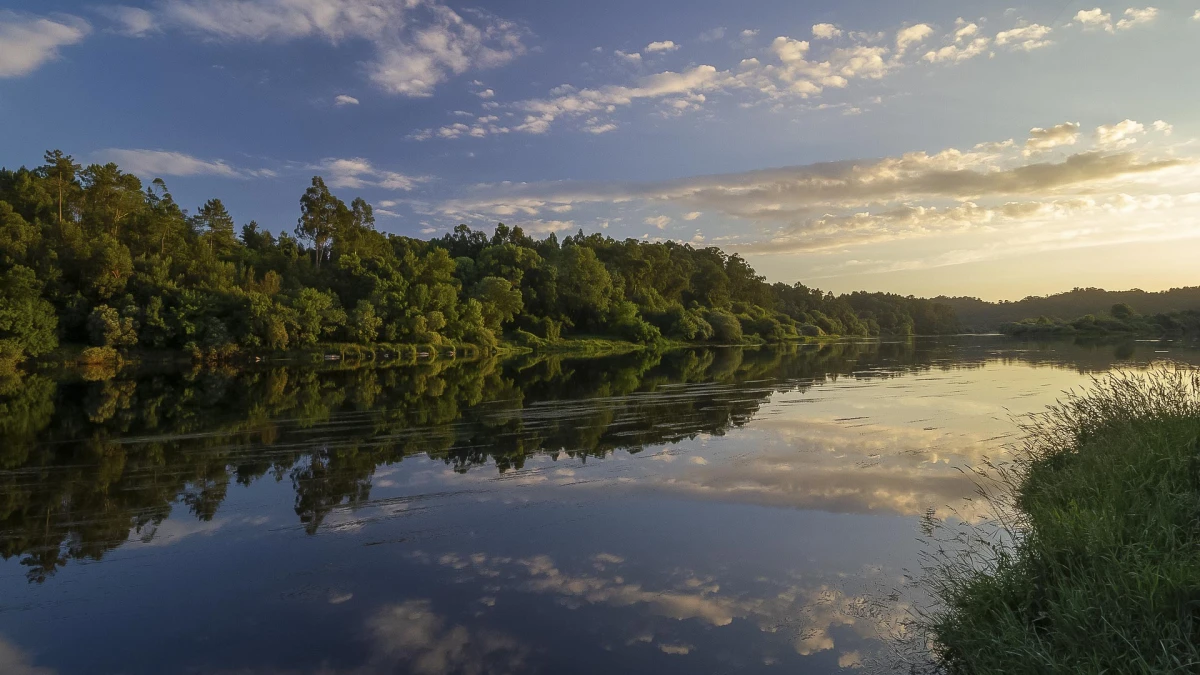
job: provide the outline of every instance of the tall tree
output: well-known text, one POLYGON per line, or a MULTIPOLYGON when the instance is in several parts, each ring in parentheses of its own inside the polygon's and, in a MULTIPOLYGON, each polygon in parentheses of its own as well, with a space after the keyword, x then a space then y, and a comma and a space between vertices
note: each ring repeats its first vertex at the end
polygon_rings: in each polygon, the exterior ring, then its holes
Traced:
POLYGON ((77 175, 81 168, 79 164, 75 163, 73 157, 57 149, 45 152, 44 157, 45 164, 41 168, 42 175, 46 177, 50 182, 57 201, 57 223, 61 231, 64 215, 64 206, 67 199, 78 187, 77 175))
POLYGON ((315 251, 315 264, 318 270, 327 251, 329 242, 338 226, 340 217, 346 209, 345 204, 331 193, 320 176, 314 176, 311 185, 300 199, 302 212, 295 230, 297 237, 313 244, 315 251))
POLYGON ((198 232, 207 245, 209 255, 222 256, 228 254, 236 247, 237 241, 234 231, 234 220, 223 204, 219 199, 210 199, 197 212, 195 219, 198 232))

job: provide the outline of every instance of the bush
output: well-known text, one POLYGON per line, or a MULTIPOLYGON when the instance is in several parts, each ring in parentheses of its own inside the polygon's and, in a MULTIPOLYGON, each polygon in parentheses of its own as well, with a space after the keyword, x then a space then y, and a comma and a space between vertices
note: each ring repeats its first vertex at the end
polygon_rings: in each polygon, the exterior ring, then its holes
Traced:
POLYGON ((87 323, 88 334, 92 345, 100 347, 120 347, 136 345, 138 340, 136 326, 132 317, 122 317, 117 310, 106 305, 100 305, 94 309, 88 318, 87 323))
POLYGON ((705 320, 713 329, 712 341, 722 344, 737 344, 743 342, 743 331, 740 323, 736 316, 726 310, 708 310, 705 315, 705 320))

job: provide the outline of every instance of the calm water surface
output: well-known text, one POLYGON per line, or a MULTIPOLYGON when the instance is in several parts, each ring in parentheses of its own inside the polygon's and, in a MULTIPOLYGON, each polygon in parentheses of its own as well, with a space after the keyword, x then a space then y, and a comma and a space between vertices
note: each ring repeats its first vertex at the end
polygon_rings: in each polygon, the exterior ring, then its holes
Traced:
POLYGON ((973 486, 959 469, 1002 454, 1016 432, 1010 416, 1040 410, 1060 393, 1114 367, 1138 369, 1163 358, 1200 364, 1195 346, 1149 342, 1103 345, 1021 343, 1001 338, 963 338, 752 350, 699 350, 587 360, 526 359, 384 368, 272 366, 250 371, 29 376, 0 383, 0 670, 25 675, 111 674, 640 673, 816 673, 891 671, 914 597, 909 575, 919 568, 921 518, 974 520, 973 486))

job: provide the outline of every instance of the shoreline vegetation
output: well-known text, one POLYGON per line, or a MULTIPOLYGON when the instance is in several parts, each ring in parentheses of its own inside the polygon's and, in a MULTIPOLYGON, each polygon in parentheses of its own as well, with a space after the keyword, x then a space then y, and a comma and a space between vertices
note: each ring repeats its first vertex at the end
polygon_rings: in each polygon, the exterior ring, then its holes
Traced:
POLYGON ((1149 337, 1174 337, 1200 334, 1200 310, 1164 312, 1149 316, 1139 315, 1129 304, 1117 303, 1106 313, 1100 315, 1090 314, 1068 321, 1045 316, 1002 324, 999 331, 1010 336, 1026 338, 1035 337, 1105 336, 1122 335, 1149 337))
POLYGON ((1026 427, 1026 442, 1011 467, 990 466, 1002 490, 991 498, 1003 513, 1000 536, 979 535, 974 546, 943 546, 928 570, 940 609, 926 619, 925 627, 940 667, 950 674, 1124 672, 1157 673, 1195 672, 1200 666, 1200 463, 1200 371, 1180 367, 1141 374, 1112 373, 1081 394, 1073 392, 1026 427))
POLYGON ((441 237, 424 240, 377 231, 374 208, 360 197, 346 204, 317 176, 303 194, 293 233, 251 222, 236 230, 234 218, 219 199, 208 200, 191 215, 178 204, 160 178, 147 184, 113 164, 82 166, 58 150, 47 152, 42 167, 0 170, 0 367, 69 353, 88 363, 172 351, 202 362, 221 362, 349 344, 361 353, 534 350, 620 351, 641 345, 774 343, 831 336, 945 334, 959 331, 950 308, 928 300, 881 293, 856 293, 839 297, 799 284, 769 283, 738 255, 671 241, 617 240, 598 234, 533 239, 520 228, 499 224, 491 236, 462 225, 441 237))

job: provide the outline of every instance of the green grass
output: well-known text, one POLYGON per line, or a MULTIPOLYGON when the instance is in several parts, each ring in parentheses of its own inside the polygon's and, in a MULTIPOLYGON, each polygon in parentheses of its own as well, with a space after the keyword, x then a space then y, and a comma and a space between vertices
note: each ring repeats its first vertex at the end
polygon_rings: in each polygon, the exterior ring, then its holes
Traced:
POLYGON ((1072 394, 1028 425, 1026 442, 1014 466, 999 469, 999 479, 1008 489, 1008 517, 999 538, 982 538, 986 545, 937 554, 929 569, 940 608, 923 619, 940 669, 950 673, 1200 673, 1200 371, 1166 369, 1143 375, 1113 374, 1082 394, 1072 394))

